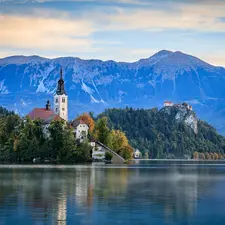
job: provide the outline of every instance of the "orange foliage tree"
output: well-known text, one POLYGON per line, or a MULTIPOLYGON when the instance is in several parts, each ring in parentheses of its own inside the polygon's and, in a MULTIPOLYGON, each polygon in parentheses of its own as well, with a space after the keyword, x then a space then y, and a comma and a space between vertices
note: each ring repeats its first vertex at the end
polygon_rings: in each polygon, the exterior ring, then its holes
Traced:
POLYGON ((194 152, 193 155, 193 159, 198 160, 199 158, 199 153, 198 152, 194 152))
POLYGON ((217 153, 214 153, 214 160, 218 160, 218 158, 219 158, 217 153))
POLYGON ((205 160, 205 154, 203 153, 199 153, 199 157, 201 160, 205 160))
POLYGON ((94 121, 91 116, 87 113, 85 113, 81 115, 76 119, 78 120, 82 120, 89 126, 89 130, 91 134, 92 133, 95 127, 95 125, 94 121))
POLYGON ((218 155, 218 159, 221 160, 223 159, 223 156, 220 152, 218 155))
POLYGON ((214 160, 214 153, 210 153, 211 159, 212 160, 214 160))
POLYGON ((212 159, 211 158, 210 154, 207 152, 205 154, 205 158, 208 160, 212 159))

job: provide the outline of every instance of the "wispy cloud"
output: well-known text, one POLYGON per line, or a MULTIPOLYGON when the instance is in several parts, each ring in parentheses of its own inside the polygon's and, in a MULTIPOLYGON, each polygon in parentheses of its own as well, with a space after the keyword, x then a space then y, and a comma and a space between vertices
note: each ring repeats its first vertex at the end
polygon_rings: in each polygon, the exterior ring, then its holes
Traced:
POLYGON ((34 48, 54 50, 78 51, 84 51, 90 47, 91 42, 88 37, 93 31, 92 25, 88 21, 78 20, 73 20, 73 21, 54 18, 28 17, 9 16, 5 15, 0 15, 0 20, 5 22, 0 24, 0 34, 1 38, 0 42, 0 46, 14 47, 25 48, 34 48))
POLYGON ((152 31, 160 30, 173 29, 188 30, 207 31, 218 32, 225 31, 225 24, 222 20, 218 20, 218 18, 223 18, 225 10, 225 1, 224 4, 220 4, 220 6, 209 3, 201 4, 201 3, 193 5, 181 4, 176 5, 173 10, 169 10, 165 8, 158 9, 142 8, 135 9, 117 8, 117 12, 115 14, 103 15, 99 18, 104 18, 105 28, 109 30, 154 30, 152 31))

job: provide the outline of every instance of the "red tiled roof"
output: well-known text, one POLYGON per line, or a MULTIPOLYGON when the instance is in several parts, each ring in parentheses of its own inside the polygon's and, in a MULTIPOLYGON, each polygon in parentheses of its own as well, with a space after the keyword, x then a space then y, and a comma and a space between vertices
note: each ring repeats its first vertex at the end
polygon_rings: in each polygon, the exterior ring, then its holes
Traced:
POLYGON ((52 111, 51 110, 47 110, 44 108, 34 108, 28 115, 28 117, 32 120, 40 119, 45 121, 46 122, 51 122, 53 120, 59 120, 63 119, 52 111))
POLYGON ((164 101, 164 103, 173 103, 170 101, 164 101))

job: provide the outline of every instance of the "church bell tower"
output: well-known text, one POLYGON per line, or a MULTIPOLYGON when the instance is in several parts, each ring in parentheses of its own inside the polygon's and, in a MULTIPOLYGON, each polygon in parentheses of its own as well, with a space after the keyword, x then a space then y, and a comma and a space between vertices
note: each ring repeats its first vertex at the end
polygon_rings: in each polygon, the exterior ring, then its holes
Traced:
POLYGON ((63 119, 67 121, 68 121, 68 97, 65 91, 63 76, 63 73, 61 68, 60 73, 60 79, 58 80, 58 84, 57 88, 56 93, 54 96, 54 113, 58 115, 63 119))

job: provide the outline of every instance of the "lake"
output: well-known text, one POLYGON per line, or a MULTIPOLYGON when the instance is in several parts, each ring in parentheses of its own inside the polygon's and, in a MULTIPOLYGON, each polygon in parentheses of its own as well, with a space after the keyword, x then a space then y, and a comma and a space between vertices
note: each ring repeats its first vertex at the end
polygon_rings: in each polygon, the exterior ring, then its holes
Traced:
POLYGON ((168 225, 172 224, 191 225, 210 225, 215 224, 220 225, 225 225, 225 162, 162 161, 144 161, 135 161, 128 165, 106 165, 99 163, 83 165, 66 166, 62 165, 51 166, 45 165, 33 165, 29 166, 23 165, 4 165, 0 166, 0 225, 7 224, 11 225, 42 224, 58 224, 62 225, 71 224, 105 225, 126 224, 138 224, 168 225))

